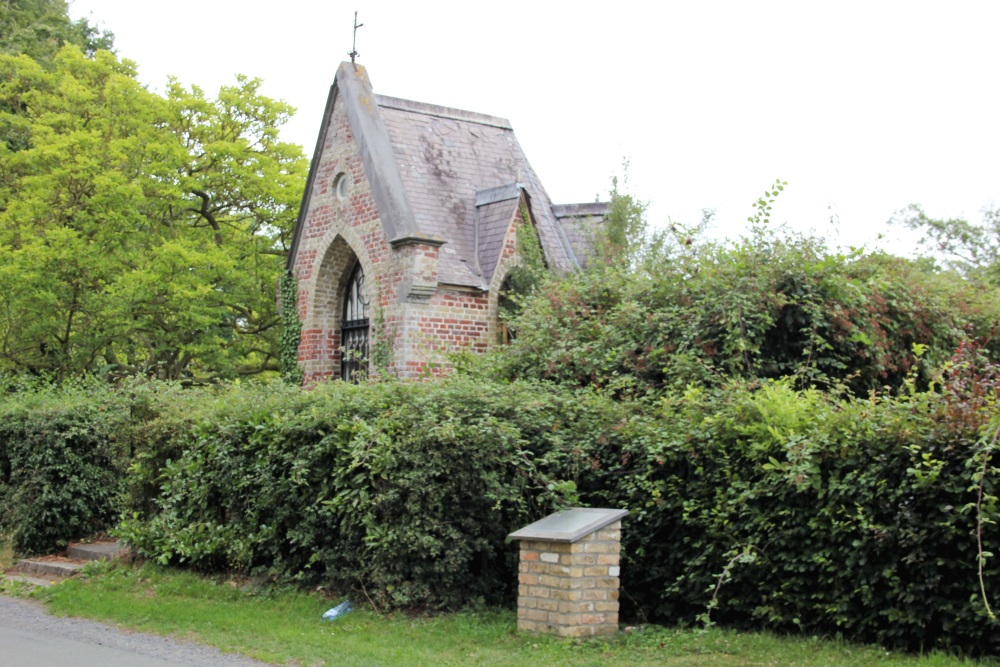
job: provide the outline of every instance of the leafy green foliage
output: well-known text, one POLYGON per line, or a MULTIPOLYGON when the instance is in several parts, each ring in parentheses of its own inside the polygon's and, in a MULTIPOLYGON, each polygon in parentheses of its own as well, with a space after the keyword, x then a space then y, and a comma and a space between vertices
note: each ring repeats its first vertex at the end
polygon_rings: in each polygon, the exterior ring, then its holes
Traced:
POLYGON ((994 564, 997 472, 991 457, 998 394, 996 341, 990 337, 998 317, 996 291, 883 253, 830 253, 821 241, 774 231, 768 225, 772 205, 785 186, 778 180, 755 204, 750 235, 734 243, 696 242, 687 229, 671 228, 672 237, 640 235, 620 261, 597 262, 584 273, 549 280, 528 299, 516 323, 520 335, 512 345, 465 367, 473 376, 541 379, 572 388, 588 387, 621 401, 641 400, 628 424, 585 448, 590 463, 571 478, 585 504, 629 508, 623 552, 626 613, 653 619, 688 620, 841 635, 905 648, 956 647, 976 653, 996 653, 996 622, 987 605, 1000 573, 994 564))
POLYGON ((520 219, 517 230, 517 249, 520 262, 507 273, 498 297, 498 315, 501 325, 500 338, 502 342, 507 342, 517 334, 511 325, 516 319, 520 312, 525 298, 532 293, 545 278, 549 270, 547 266, 539 237, 527 206, 522 203, 520 210, 520 219))
POLYGON ((557 508, 576 505, 629 508, 623 531, 623 612, 628 619, 694 623, 700 618, 722 625, 833 635, 909 649, 938 647, 980 654, 998 654, 996 623, 985 608, 1000 586, 997 484, 1000 468, 992 455, 1000 374, 981 340, 968 340, 935 374, 935 390, 920 391, 913 368, 899 393, 855 398, 797 386, 792 379, 663 390, 658 401, 620 402, 594 392, 522 383, 500 384, 459 377, 436 383, 327 384, 307 393, 281 382, 186 389, 159 383, 53 390, 22 388, 0 402, 0 471, 4 525, 18 536, 19 548, 44 548, 107 522, 119 508, 127 511, 118 531, 148 558, 210 570, 227 570, 366 594, 380 607, 453 608, 479 602, 511 602, 517 553, 505 535, 557 508), (119 490, 124 466, 129 465, 124 503, 119 490))
POLYGON ((42 552, 64 547, 68 541, 110 528, 119 517, 124 481, 132 444, 130 414, 127 397, 96 382, 68 383, 60 388, 39 387, 0 397, 0 534, 9 534, 16 552, 42 552))
POLYGON ((776 179, 774 184, 755 202, 751 206, 754 211, 747 219, 755 233, 761 233, 770 221, 771 212, 776 199, 784 189, 788 182, 776 179))
POLYGON ((134 65, 102 50, 87 59, 78 48, 66 46, 47 69, 26 56, 0 56, 0 123, 12 138, 0 150, 0 282, 0 368, 63 377, 84 372, 200 381, 277 370, 279 321, 274 295, 306 169, 300 148, 279 142, 276 131, 292 110, 259 94, 260 81, 238 76, 237 85, 223 87, 215 101, 172 81, 166 98, 150 93, 135 78, 134 65))
MULTIPOLYGON (((86 19, 72 21, 68 14, 68 6, 66 0, 4 0, 0 5, 0 54, 25 55, 46 68, 51 70, 56 55, 65 44, 75 45, 90 57, 100 50, 112 50, 114 35, 108 31, 100 31, 86 19)), ((0 145, 6 145, 12 152, 28 147, 28 131, 18 117, 28 115, 27 106, 19 101, 0 100, 0 145)))
MULTIPOLYGON (((927 273, 918 264, 879 253, 832 254, 816 239, 777 234, 763 227, 738 243, 692 243, 683 229, 675 240, 647 244, 634 263, 618 264, 597 263, 584 272, 547 281, 526 302, 516 325, 520 335, 514 344, 480 361, 485 377, 534 378, 576 386, 593 386, 620 396, 655 395, 670 387, 681 388, 692 382, 706 386, 723 384, 733 377, 754 380, 794 376, 801 387, 843 385, 859 396, 886 386, 899 389, 914 363, 913 344, 926 345, 930 366, 938 365, 957 344, 967 323, 978 333, 986 333, 999 316, 994 293, 973 288, 953 275, 927 273)), ((918 379, 924 387, 930 379, 925 373, 918 379)))
MULTIPOLYGON (((709 613, 720 624, 814 634, 832 634, 911 650, 945 647, 996 654, 996 624, 986 613, 977 580, 976 499, 977 475, 983 468, 981 431, 947 415, 957 410, 981 411, 969 405, 950 405, 931 392, 872 399, 835 398, 814 389, 796 390, 786 382, 769 382, 755 389, 739 384, 709 390, 692 388, 663 397, 661 415, 638 415, 621 435, 620 446, 591 450, 598 462, 586 470, 577 484, 587 504, 630 508, 623 532, 623 599, 628 615, 693 622, 709 613)), ((984 550, 992 554, 997 547, 995 486, 1000 470, 990 461, 986 467, 986 502, 982 504, 984 550)), ((994 595, 1000 581, 1000 568, 987 556, 984 571, 985 590, 994 595)), ((993 405, 981 412, 992 415, 998 393, 993 388, 993 405)))
POLYGON ((73 21, 68 14, 68 3, 64 0, 4 0, 0 5, 0 53, 23 54, 46 65, 50 64, 64 43, 75 45, 91 56, 99 50, 112 50, 114 35, 108 31, 101 31, 83 18, 73 21))
POLYGON ((617 176, 612 179, 609 210, 600 230, 594 230, 595 234, 594 243, 599 261, 604 265, 632 266, 645 249, 650 236, 646 216, 647 204, 636 199, 624 191, 624 187, 627 183, 628 162, 623 165, 624 176, 621 190, 617 176))
POLYGON ((305 393, 283 385, 202 394, 198 409, 177 411, 149 422, 148 445, 137 454, 130 478, 133 514, 119 530, 141 553, 164 562, 179 562, 202 568, 229 568, 345 588, 363 587, 381 604, 439 608, 458 606, 475 600, 508 601, 513 592, 516 549, 504 543, 507 534, 572 498, 572 486, 550 472, 586 464, 579 444, 610 430, 625 415, 620 407, 588 394, 555 394, 522 384, 500 386, 455 378, 441 383, 330 384, 305 393))

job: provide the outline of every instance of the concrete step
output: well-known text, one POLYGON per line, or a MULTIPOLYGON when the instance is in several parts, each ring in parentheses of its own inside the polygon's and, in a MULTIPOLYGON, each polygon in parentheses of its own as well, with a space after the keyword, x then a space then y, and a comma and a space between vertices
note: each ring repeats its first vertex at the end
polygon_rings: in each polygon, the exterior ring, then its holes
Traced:
POLYGON ((72 559, 77 559, 86 561, 112 559, 125 551, 125 547, 122 546, 119 541, 108 541, 106 542, 82 543, 70 544, 67 549, 67 556, 72 559))
POLYGON ((23 559, 16 564, 12 573, 32 576, 37 575, 45 577, 70 577, 77 573, 84 565, 83 560, 54 556, 48 556, 34 559, 23 559))
POLYGON ((118 541, 104 541, 100 542, 71 544, 67 549, 66 556, 44 556, 19 560, 10 571, 3 575, 6 579, 24 581, 33 585, 49 585, 54 582, 74 575, 89 561, 101 560, 114 558, 126 550, 118 541))
POLYGON ((22 582, 32 586, 47 587, 63 579, 60 577, 50 576, 47 578, 36 577, 17 573, 12 571, 5 574, 0 577, 5 580, 17 582, 22 582))

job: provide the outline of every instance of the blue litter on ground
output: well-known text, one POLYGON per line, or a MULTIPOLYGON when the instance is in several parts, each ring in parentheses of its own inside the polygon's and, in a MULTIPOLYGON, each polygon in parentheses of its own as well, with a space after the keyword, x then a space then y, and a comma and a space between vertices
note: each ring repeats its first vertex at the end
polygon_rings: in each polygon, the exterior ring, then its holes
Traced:
POLYGON ((353 610, 353 606, 349 600, 343 602, 328 610, 321 616, 325 620, 334 620, 348 613, 353 610))

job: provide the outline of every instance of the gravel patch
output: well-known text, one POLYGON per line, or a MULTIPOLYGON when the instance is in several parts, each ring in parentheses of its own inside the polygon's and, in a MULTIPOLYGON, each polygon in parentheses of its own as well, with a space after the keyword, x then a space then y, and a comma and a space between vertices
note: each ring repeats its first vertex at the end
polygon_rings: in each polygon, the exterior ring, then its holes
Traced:
POLYGON ((43 634, 111 648, 136 655, 176 664, 197 667, 210 667, 218 665, 244 667, 255 667, 268 664, 233 654, 223 653, 217 649, 167 637, 123 630, 107 624, 83 619, 51 616, 38 602, 7 597, 0 595, 0 627, 43 634))

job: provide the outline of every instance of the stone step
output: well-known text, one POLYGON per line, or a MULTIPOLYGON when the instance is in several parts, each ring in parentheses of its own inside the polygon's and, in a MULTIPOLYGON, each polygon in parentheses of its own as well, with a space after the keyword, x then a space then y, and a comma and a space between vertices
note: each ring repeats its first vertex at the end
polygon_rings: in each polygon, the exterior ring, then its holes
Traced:
POLYGON ((125 547, 122 546, 119 541, 109 541, 107 542, 81 543, 70 544, 67 549, 67 556, 72 559, 77 559, 86 561, 112 559, 125 551, 125 547))
POLYGON ((69 577, 77 573, 84 565, 84 561, 70 558, 49 556, 35 559, 23 559, 16 564, 14 570, 11 574, 38 575, 44 576, 69 577))
POLYGON ((50 576, 47 578, 36 577, 23 574, 18 574, 14 572, 9 572, 6 574, 2 575, 2 579, 17 582, 22 582, 31 586, 48 587, 57 581, 61 581, 61 577, 50 576))
POLYGON ((71 544, 67 549, 66 556, 44 556, 20 560, 5 576, 6 579, 24 581, 33 585, 48 585, 54 582, 74 575, 89 561, 101 560, 114 558, 126 550, 117 540, 100 542, 71 544))

